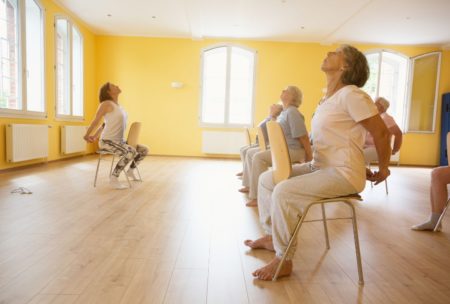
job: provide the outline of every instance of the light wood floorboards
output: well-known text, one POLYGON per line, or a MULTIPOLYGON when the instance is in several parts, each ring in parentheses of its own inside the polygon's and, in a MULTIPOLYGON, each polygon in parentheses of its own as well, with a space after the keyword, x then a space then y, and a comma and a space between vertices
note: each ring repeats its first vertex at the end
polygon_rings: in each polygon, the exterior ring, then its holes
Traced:
MULTIPOLYGON (((365 286, 358 286, 351 224, 347 221, 329 223, 331 250, 326 251, 321 223, 306 224, 300 234, 293 275, 278 282, 261 282, 253 279, 251 272, 271 259, 272 253, 261 251, 249 251, 243 244, 244 239, 258 237, 261 233, 256 209, 244 207, 245 197, 237 191, 241 182, 234 176, 240 169, 240 162, 232 160, 213 160, 167 157, 149 157, 140 165, 143 183, 133 182, 133 189, 111 191, 107 184, 109 161, 102 162, 97 188, 92 187, 97 159, 93 156, 0 174, 0 303, 62 303, 66 304, 107 303, 365 303, 450 303, 450 213, 444 220, 443 231, 439 233, 413 232, 409 227, 427 218, 429 212, 428 195, 430 168, 393 168, 389 183, 390 193, 386 196, 383 184, 371 189, 369 183, 362 195, 365 201, 357 204, 365 286), (10 194, 17 187, 28 187, 34 194, 10 194)), ((342 215, 346 210, 330 207, 328 215, 342 215)))

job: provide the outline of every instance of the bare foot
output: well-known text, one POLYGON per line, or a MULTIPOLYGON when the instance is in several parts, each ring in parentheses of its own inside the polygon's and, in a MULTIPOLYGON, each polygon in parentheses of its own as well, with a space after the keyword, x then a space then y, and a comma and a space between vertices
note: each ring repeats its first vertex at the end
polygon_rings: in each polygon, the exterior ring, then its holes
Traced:
POLYGON ((238 190, 238 191, 242 193, 248 193, 249 191, 249 187, 244 187, 238 190))
POLYGON ((243 172, 240 172, 235 175, 239 177, 243 175, 243 172))
POLYGON ((266 249, 270 251, 275 251, 274 248, 273 244, 272 237, 271 235, 266 235, 254 241, 252 240, 245 240, 244 243, 247 246, 253 249, 266 249))
MULTIPOLYGON (((281 259, 277 257, 274 257, 274 258, 270 263, 263 267, 258 269, 252 273, 253 276, 261 280, 263 280, 267 281, 272 280, 275 274, 276 270, 278 266, 281 261, 281 259)), ((289 276, 292 273, 293 265, 291 260, 285 260, 285 261, 278 276, 278 278, 285 276, 289 276)))
POLYGON ((247 208, 248 207, 256 207, 258 206, 257 199, 253 199, 249 201, 246 203, 247 208))

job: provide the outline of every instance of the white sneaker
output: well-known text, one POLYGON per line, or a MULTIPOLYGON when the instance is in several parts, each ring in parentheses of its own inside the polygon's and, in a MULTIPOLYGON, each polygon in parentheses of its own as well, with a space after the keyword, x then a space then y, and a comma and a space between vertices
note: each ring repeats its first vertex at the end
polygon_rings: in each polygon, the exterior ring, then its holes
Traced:
POLYGON ((133 169, 129 168, 131 169, 128 169, 126 173, 129 178, 130 179, 134 181, 139 181, 139 178, 135 175, 135 171, 137 170, 133 169))
POLYGON ((110 183, 109 181, 110 186, 114 189, 121 190, 128 188, 128 187, 119 182, 118 177, 114 176, 111 176, 110 179, 110 183))

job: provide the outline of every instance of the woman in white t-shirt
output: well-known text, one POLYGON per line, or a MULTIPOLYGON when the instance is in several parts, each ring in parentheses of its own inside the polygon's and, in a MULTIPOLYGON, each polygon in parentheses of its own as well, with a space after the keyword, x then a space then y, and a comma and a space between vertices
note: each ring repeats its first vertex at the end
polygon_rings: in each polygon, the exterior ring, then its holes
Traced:
POLYGON ((119 105, 118 97, 122 90, 116 85, 108 82, 101 87, 99 97, 100 104, 98 108, 94 119, 91 123, 84 137, 87 142, 95 142, 100 136, 99 144, 100 148, 111 152, 121 157, 114 169, 110 178, 110 184, 113 189, 123 189, 128 188, 117 180, 119 176, 129 162, 133 161, 126 173, 132 180, 137 180, 136 176, 134 172, 137 165, 145 156, 148 152, 148 148, 143 145, 138 145, 136 149, 126 144, 124 137, 127 121, 127 114, 123 108, 119 105), (90 135, 95 128, 99 125, 102 120, 105 122, 97 129, 94 135, 90 135))
MULTIPOLYGON (((271 262, 252 273, 258 279, 271 280, 286 249, 297 222, 297 217, 306 205, 315 200, 358 193, 364 189, 366 178, 378 184, 389 176, 388 164, 390 155, 389 133, 370 97, 359 88, 363 86, 369 77, 369 69, 366 58, 360 51, 350 45, 343 45, 333 52, 329 52, 320 67, 327 77, 327 92, 318 105, 312 121, 313 160, 307 163, 293 166, 292 177, 274 186, 271 171, 262 174, 259 181, 258 199, 260 220, 265 232, 264 236, 256 240, 246 240, 245 244, 253 249, 261 248, 275 251, 276 255, 271 262), (367 131, 373 135, 378 154, 379 168, 378 172, 366 171, 363 152, 364 139, 367 131)), ((291 274, 293 266, 292 259, 295 249, 295 245, 282 268, 280 276, 287 276, 291 274)))

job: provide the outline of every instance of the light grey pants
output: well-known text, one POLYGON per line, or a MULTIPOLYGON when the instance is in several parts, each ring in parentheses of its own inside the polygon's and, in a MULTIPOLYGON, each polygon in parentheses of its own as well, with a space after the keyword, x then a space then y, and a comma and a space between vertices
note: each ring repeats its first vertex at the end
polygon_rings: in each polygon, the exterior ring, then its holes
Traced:
MULTIPOLYGON (((331 167, 318 170, 312 168, 311 163, 306 163, 293 166, 292 177, 274 186, 272 178, 272 170, 268 171, 262 174, 259 180, 258 202, 260 221, 266 234, 272 235, 274 247, 277 256, 281 257, 287 248, 289 241, 298 220, 298 215, 302 213, 305 207, 310 203, 318 199, 342 196, 360 192, 341 175, 336 169, 331 167)), ((296 241, 287 258, 291 259, 295 253, 296 241)))
MULTIPOLYGON (((270 149, 265 151, 255 153, 253 157, 252 162, 250 174, 250 190, 248 195, 249 199, 256 199, 258 191, 258 181, 259 177, 263 172, 267 171, 270 166, 272 166, 272 161, 270 149)), ((289 153, 290 157, 292 163, 303 162, 305 158, 305 154, 304 149, 289 149, 289 153)))
POLYGON ((243 166, 243 173, 245 170, 245 161, 247 152, 250 148, 254 148, 259 146, 255 144, 251 144, 251 145, 244 146, 240 148, 240 156, 243 166))
POLYGON ((244 169, 242 179, 242 185, 245 187, 250 187, 250 182, 252 166, 253 159, 254 155, 260 151, 259 147, 257 145, 256 147, 252 147, 247 150, 246 152, 244 164, 244 169))

